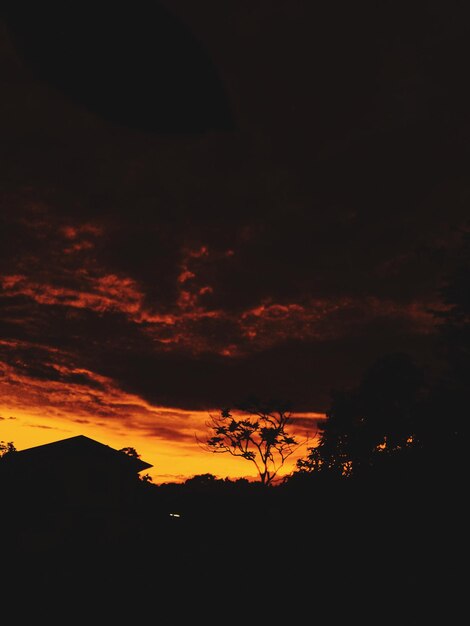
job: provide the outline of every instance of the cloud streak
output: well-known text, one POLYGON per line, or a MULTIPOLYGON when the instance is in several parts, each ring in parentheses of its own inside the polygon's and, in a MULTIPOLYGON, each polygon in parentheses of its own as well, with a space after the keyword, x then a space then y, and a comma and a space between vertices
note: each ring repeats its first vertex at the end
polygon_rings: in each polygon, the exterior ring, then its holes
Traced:
MULTIPOLYGON (((167 290, 157 299, 148 284, 147 271, 126 274, 104 262, 113 246, 114 226, 75 220, 70 225, 43 207, 35 207, 33 220, 29 209, 15 217, 13 224, 20 223, 36 242, 29 250, 19 250, 14 264, 10 259, 10 271, 0 274, 3 339, 0 346, 4 364, 4 380, 40 381, 64 386, 76 383, 77 411, 83 401, 97 415, 104 415, 99 394, 112 385, 158 406, 204 409, 224 404, 224 396, 231 401, 249 392, 267 392, 267 383, 275 370, 286 378, 279 388, 285 396, 297 393, 287 371, 306 382, 314 370, 306 370, 305 357, 314 364, 330 349, 334 355, 341 343, 377 341, 381 334, 396 339, 403 344, 432 336, 435 321, 432 311, 440 306, 432 292, 407 298, 341 291, 320 297, 299 288, 292 298, 279 300, 260 294, 255 306, 243 306, 243 300, 235 307, 220 300, 219 293, 229 279, 233 263, 243 252, 243 247, 180 246, 167 290), (293 353, 301 343, 304 355, 292 369, 293 353), (70 242, 76 242, 78 247, 70 252, 70 242)), ((310 382, 311 394, 298 397, 299 410, 324 411, 326 392, 310 382)), ((391 271, 405 262, 400 258, 391 271)))

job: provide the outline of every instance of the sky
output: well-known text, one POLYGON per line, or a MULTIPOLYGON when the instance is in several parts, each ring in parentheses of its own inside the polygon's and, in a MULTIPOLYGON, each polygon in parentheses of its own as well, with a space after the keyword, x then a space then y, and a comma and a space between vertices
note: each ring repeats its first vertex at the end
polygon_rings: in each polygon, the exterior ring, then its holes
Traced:
POLYGON ((204 435, 209 416, 250 396, 291 401, 295 419, 292 427, 300 441, 315 435, 317 421, 327 413, 332 390, 353 386, 378 356, 400 350, 424 360, 433 348, 440 286, 457 261, 461 236, 469 227, 470 8, 455 0, 312 3, 308 0, 197 0, 134 1, 105 10, 85 1, 62 3, 45 0, 33 8, 21 0, 7 0, 0 12, 0 439, 21 449, 81 434, 117 448, 132 446, 153 466, 149 473, 157 484, 205 473, 232 478, 255 475, 247 461, 203 451, 195 439, 204 435))

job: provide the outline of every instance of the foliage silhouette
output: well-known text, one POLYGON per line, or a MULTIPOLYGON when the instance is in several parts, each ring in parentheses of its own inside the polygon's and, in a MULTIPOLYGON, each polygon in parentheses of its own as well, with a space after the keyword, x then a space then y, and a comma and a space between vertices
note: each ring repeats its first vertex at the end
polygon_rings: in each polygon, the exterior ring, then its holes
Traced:
MULTIPOLYGON (((119 451, 132 458, 140 459, 141 456, 134 447, 129 446, 120 449, 119 451)), ((149 473, 141 475, 139 473, 138 478, 139 480, 145 483, 152 483, 153 480, 149 473)))
POLYGON ((416 478, 458 490, 465 472, 467 446, 465 442, 466 420, 470 398, 470 233, 464 230, 453 270, 445 278, 438 294, 445 307, 433 311, 436 321, 436 349, 427 362, 418 367, 410 356, 402 353, 382 356, 366 371, 360 384, 354 389, 334 391, 326 420, 320 426, 319 444, 308 448, 307 456, 297 461, 297 474, 336 477, 378 477, 416 478))
POLYGON ((439 292, 445 306, 443 310, 434 311, 438 324, 438 346, 437 355, 440 365, 429 394, 428 413, 430 427, 427 432, 427 444, 439 460, 440 471, 446 474, 450 472, 464 475, 467 452, 466 435, 467 429, 467 415, 470 402, 470 232, 464 230, 453 271, 448 273, 439 292), (433 428, 433 424, 439 424, 438 428, 433 428))
POLYGON ((212 415, 206 425, 213 434, 201 446, 204 450, 216 453, 228 453, 234 456, 243 458, 254 464, 261 484, 268 486, 273 484, 286 461, 298 448, 301 444, 293 435, 289 434, 288 429, 293 417, 288 405, 281 402, 263 403, 256 399, 249 399, 235 406, 235 413, 228 408, 222 409, 218 415, 212 415))
POLYGON ((121 452, 132 458, 140 458, 141 456, 136 450, 134 447, 125 447, 118 450, 121 452))
POLYGON ((381 357, 366 372, 358 387, 350 390, 333 392, 331 405, 325 421, 319 425, 319 444, 309 448, 306 458, 297 460, 297 469, 302 472, 328 473, 346 477, 365 475, 384 466, 386 462, 405 456, 411 449, 420 445, 423 397, 425 392, 424 375, 407 354, 399 353, 381 357))
POLYGON ((1 442, 0 440, 0 458, 2 458, 7 455, 12 453, 17 452, 17 450, 13 442, 6 442, 2 440, 1 442))

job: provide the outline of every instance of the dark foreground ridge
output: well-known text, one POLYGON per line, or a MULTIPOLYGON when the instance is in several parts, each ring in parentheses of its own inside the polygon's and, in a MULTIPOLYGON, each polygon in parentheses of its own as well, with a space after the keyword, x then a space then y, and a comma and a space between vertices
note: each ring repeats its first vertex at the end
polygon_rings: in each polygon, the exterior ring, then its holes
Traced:
MULTIPOLYGON (((2 523, 4 588, 54 604, 67 598, 77 602, 77 612, 89 606, 107 607, 108 616, 128 610, 135 615, 152 609, 175 619, 200 612, 210 618, 250 611, 246 619, 322 616, 330 624, 343 624, 346 616, 360 618, 363 623, 425 624, 444 598, 458 597, 459 564, 464 523, 462 499, 457 487, 416 476, 349 481, 335 481, 304 476, 272 488, 242 481, 216 480, 212 475, 203 475, 181 484, 154 485, 141 480, 132 459, 92 440, 75 438, 45 449, 49 453, 68 448, 70 465, 54 472, 55 481, 45 482, 47 471, 52 478, 52 465, 46 463, 42 477, 37 467, 34 479, 20 464, 44 454, 44 450, 14 453, 10 463, 2 462, 2 523), (87 450, 82 483, 64 485, 60 479, 70 475, 72 449, 87 450), (91 471, 93 451, 102 459, 118 461, 135 480, 125 482, 122 472, 91 471), (112 491, 110 484, 118 475, 121 489, 112 491)), ((27 605, 20 603, 15 606, 19 616, 27 605)), ((455 603, 446 601, 449 617, 455 603)))

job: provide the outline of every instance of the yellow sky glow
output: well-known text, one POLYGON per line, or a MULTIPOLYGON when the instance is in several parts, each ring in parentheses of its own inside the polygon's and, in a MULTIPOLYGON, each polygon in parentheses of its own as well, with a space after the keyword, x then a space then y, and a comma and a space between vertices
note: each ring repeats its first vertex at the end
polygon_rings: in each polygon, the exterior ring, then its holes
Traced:
MULTIPOLYGON (((202 450, 196 441, 195 432, 200 436, 206 432, 205 423, 209 416, 207 412, 187 411, 163 408, 154 410, 156 415, 160 414, 161 420, 165 420, 165 414, 176 414, 187 420, 186 429, 189 435, 193 431, 194 436, 182 441, 173 441, 150 434, 150 423, 147 430, 142 423, 139 428, 128 429, 118 420, 97 422, 93 419, 78 419, 73 415, 55 415, 43 408, 21 408, 2 405, 0 409, 0 439, 4 441, 12 441, 18 450, 36 446, 78 435, 84 435, 117 449, 130 446, 135 448, 143 460, 154 465, 147 471, 156 485, 166 482, 181 482, 190 477, 199 474, 209 473, 221 478, 233 478, 244 477, 256 479, 255 465, 245 460, 226 454, 215 454, 202 450)), ((283 475, 294 469, 296 459, 305 454, 307 445, 303 445, 287 462, 281 473, 283 475)), ((322 418, 321 414, 295 414, 300 417, 322 418)), ((303 433, 299 433, 299 442, 303 433)))

